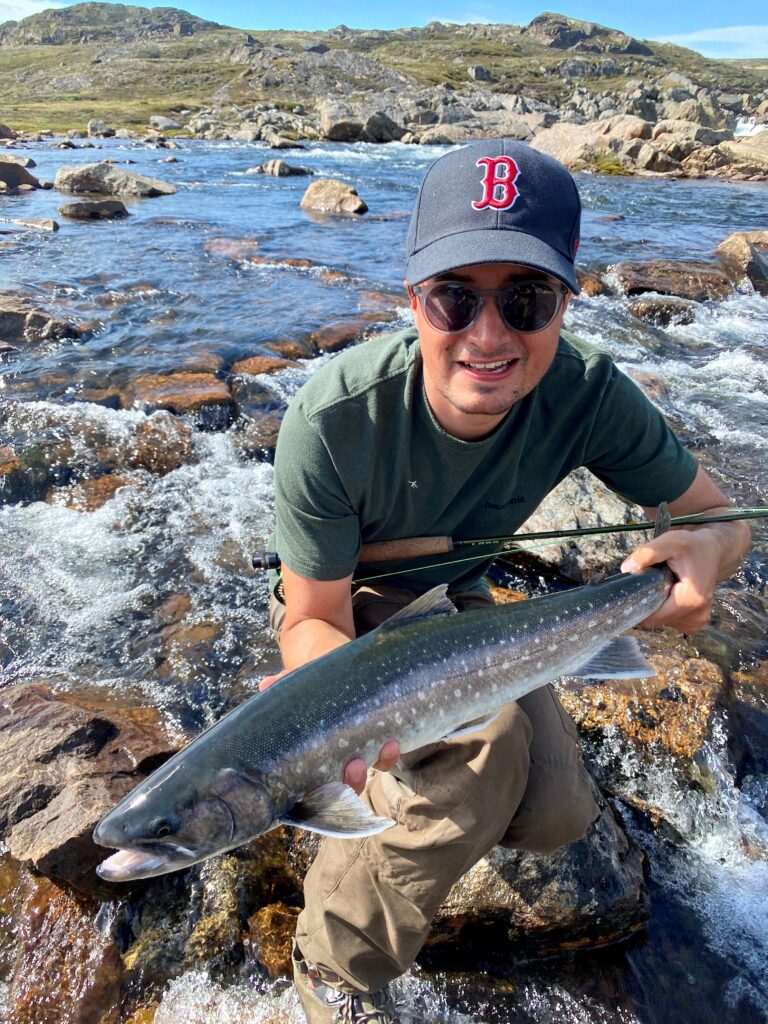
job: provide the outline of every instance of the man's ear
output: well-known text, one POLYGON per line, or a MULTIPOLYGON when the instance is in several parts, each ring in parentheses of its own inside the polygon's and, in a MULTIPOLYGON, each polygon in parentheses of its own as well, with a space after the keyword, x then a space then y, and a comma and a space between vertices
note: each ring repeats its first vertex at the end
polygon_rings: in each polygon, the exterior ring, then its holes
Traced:
POLYGON ((417 297, 413 289, 407 281, 404 281, 403 283, 407 293, 410 305, 410 307, 415 314, 417 305, 417 297))

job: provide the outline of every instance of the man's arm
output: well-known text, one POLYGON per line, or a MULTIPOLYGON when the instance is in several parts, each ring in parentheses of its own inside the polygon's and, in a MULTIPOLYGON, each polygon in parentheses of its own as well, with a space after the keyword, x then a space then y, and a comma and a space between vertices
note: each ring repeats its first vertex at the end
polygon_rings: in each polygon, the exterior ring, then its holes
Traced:
MULTIPOLYGON (((670 625, 682 632, 689 633, 702 629, 710 620, 714 591, 718 581, 728 578, 740 565, 750 546, 752 532, 744 521, 677 527, 637 548, 622 564, 622 570, 629 573, 666 560, 678 579, 664 605, 641 625, 649 628, 662 625, 670 625)), ((726 497, 704 470, 700 466, 693 483, 679 498, 669 504, 670 513, 674 516, 721 511, 732 507, 726 497)), ((655 518, 656 508, 645 508, 648 517, 655 518)))
MULTIPOLYGON (((313 581, 299 576, 283 565, 282 578, 285 598, 286 614, 280 637, 280 646, 284 668, 278 675, 267 677, 260 683, 259 690, 265 689, 283 675, 343 645, 355 637, 351 598, 351 575, 341 580, 331 581, 313 581)), ((362 759, 355 758, 345 766, 344 781, 358 793, 364 788, 368 767, 362 759)), ((393 767, 399 758, 399 746, 395 740, 390 740, 381 749, 379 758, 374 767, 386 772, 393 767)))

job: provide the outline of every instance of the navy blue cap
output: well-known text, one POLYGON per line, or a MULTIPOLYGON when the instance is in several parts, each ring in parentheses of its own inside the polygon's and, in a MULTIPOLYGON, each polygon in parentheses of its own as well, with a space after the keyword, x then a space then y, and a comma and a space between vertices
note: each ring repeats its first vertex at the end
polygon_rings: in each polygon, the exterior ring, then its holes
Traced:
POLYGON ((579 242, 581 203, 574 179, 561 163, 521 142, 505 138, 474 143, 440 157, 426 172, 411 218, 407 243, 406 280, 411 286, 449 271, 475 264, 501 262, 514 263, 547 273, 563 282, 574 294, 579 292, 574 263, 579 242))

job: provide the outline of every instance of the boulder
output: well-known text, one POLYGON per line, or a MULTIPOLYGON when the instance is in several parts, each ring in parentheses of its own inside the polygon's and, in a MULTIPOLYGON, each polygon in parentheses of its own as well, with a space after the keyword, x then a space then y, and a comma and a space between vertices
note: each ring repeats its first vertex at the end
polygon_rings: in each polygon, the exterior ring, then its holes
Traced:
POLYGON ((40 219, 18 218, 13 218, 12 223, 34 230, 41 231, 55 231, 59 230, 59 223, 52 219, 40 219))
POLYGON ((80 220, 113 219, 127 217, 129 213, 122 201, 114 199, 106 200, 84 200, 59 206, 59 214, 67 219, 80 220))
POLYGON ((363 129, 363 133, 367 141, 375 143, 385 143, 402 140, 406 130, 395 122, 389 115, 382 111, 373 112, 366 120, 363 129))
POLYGON ((98 163, 86 164, 75 167, 63 167, 57 172, 53 187, 65 192, 150 197, 173 194, 177 191, 175 186, 153 178, 126 171, 107 162, 103 161, 98 163))
POLYGON ((182 126, 175 119, 160 115, 152 115, 149 119, 150 127, 162 132, 181 130, 182 126))
POLYGON ((8 139, 12 140, 17 138, 17 133, 5 124, 0 123, 0 139, 8 139))
POLYGON ((0 161, 6 163, 14 163, 25 168, 34 168, 36 164, 35 160, 30 157, 9 153, 0 153, 0 161))
POLYGON ((319 179, 309 185, 300 203, 301 207, 307 210, 328 214, 345 215, 351 214, 356 215, 364 214, 368 209, 367 205, 354 188, 340 181, 333 179, 319 179))
POLYGON ((359 140, 363 130, 363 122, 356 113, 347 105, 327 100, 316 105, 320 116, 320 130, 323 137, 329 141, 348 142, 354 142, 359 140))
POLYGON ((729 170, 731 176, 737 175, 742 178, 748 178, 756 180, 768 180, 768 131, 763 131, 756 135, 745 138, 721 142, 717 147, 717 152, 726 157, 730 165, 729 170))
POLYGON ((108 127, 104 121, 99 119, 92 119, 88 121, 86 129, 89 137, 113 137, 115 133, 114 129, 108 127))
POLYGON ((690 324, 695 320, 698 303, 674 296, 662 296, 642 295, 629 302, 627 306, 630 313, 637 318, 660 327, 664 328, 673 323, 680 324, 690 324))
POLYGON ((237 375, 243 374, 248 375, 273 374, 287 368, 301 366, 297 361, 280 358, 260 355, 247 358, 234 363, 231 369, 232 374, 237 375))
POLYGON ((756 292, 768 296, 768 230, 751 231, 732 233, 717 246, 715 254, 731 280, 739 285, 746 279, 750 281, 756 292))
POLYGON ((654 141, 661 136, 669 134, 687 137, 708 146, 713 146, 733 138, 733 132, 727 129, 716 130, 694 122, 678 119, 666 119, 658 122, 653 126, 651 137, 654 141))
POLYGON ((314 170, 289 164, 281 159, 269 160, 266 164, 250 168, 249 171, 255 173, 262 173, 267 175, 279 177, 286 176, 308 176, 314 174, 314 170))
POLYGON ((456 883, 437 912, 427 942, 429 951, 448 940, 458 941, 471 957, 473 948, 482 949, 484 958, 494 946, 516 954, 543 956, 612 944, 635 934, 649 917, 649 899, 643 875, 644 856, 627 837, 603 796, 595 789, 593 795, 602 812, 583 839, 545 856, 495 847, 456 883))
POLYGON ((128 477, 113 475, 107 475, 94 479, 85 480, 62 488, 52 488, 45 499, 51 504, 67 507, 79 512, 91 512, 100 508, 113 498, 117 491, 123 487, 135 485, 137 481, 128 477))
POLYGON ((20 344, 80 337, 81 332, 75 325, 55 317, 35 307, 28 301, 23 298, 16 298, 9 296, 0 296, 0 338, 12 344, 20 344))
POLYGON ((451 145, 466 141, 485 137, 487 133, 481 121, 468 123, 464 122, 460 123, 441 124, 429 127, 420 134, 420 143, 426 145, 451 145))
POLYGON ((482 65, 471 65, 468 69, 467 73, 469 78, 475 81, 480 81, 487 82, 491 80, 491 74, 489 70, 482 65))
POLYGON ((205 253, 233 260, 243 260, 251 258, 259 251, 260 243, 257 238, 238 238, 217 237, 206 240, 203 246, 205 253))
POLYGON ((123 390, 121 403, 124 408, 140 408, 145 411, 166 410, 178 415, 192 415, 202 428, 212 430, 226 429, 236 417, 236 406, 227 384, 210 373, 181 372, 159 375, 142 375, 129 382, 123 390))
POLYGON ((598 148, 606 146, 606 140, 598 135, 598 129, 591 125, 580 125, 560 122, 535 134, 530 144, 533 148, 552 156, 572 170, 584 169, 593 163, 598 148))
POLYGON ((627 295, 636 295, 646 292, 657 292, 661 294, 677 296, 699 302, 707 300, 722 300, 733 294, 733 285, 725 273, 717 265, 691 260, 654 260, 650 261, 623 261, 612 266, 609 271, 627 295))
POLYGON ((43 187, 38 179, 17 162, 0 159, 0 184, 4 185, 7 190, 14 190, 25 187, 38 189, 43 187))
POLYGON ((90 835, 99 819, 146 774, 164 760, 177 747, 167 735, 155 709, 119 707, 92 690, 87 693, 56 693, 46 682, 24 683, 4 690, 0 729, 0 830, 12 856, 48 876, 62 880, 83 892, 104 892, 104 886, 93 871, 104 852, 95 846, 90 835))

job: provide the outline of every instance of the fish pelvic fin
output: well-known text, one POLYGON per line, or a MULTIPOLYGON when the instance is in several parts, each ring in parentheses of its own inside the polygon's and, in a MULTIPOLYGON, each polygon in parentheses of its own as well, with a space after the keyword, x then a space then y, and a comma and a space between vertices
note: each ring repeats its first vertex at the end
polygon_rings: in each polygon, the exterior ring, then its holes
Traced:
POLYGON ((646 678, 656 675, 656 671, 646 659, 636 638, 632 636, 620 636, 609 641, 590 659, 567 675, 596 679, 617 679, 646 678))
POLYGON ((320 786, 310 791, 280 819, 281 823, 300 827, 325 835, 337 837, 363 837, 377 834, 393 826, 394 820, 378 816, 359 797, 352 788, 340 781, 334 781, 320 786))
POLYGON ((498 718, 500 711, 495 711, 490 714, 469 721, 461 725, 454 730, 443 737, 444 741, 450 741, 473 733, 485 728, 498 718))
POLYGON ((400 609, 380 626, 377 631, 385 632, 392 628, 396 628, 413 621, 438 615, 451 614, 458 614, 457 608, 447 596, 447 584, 440 584, 420 596, 404 608, 400 609))

